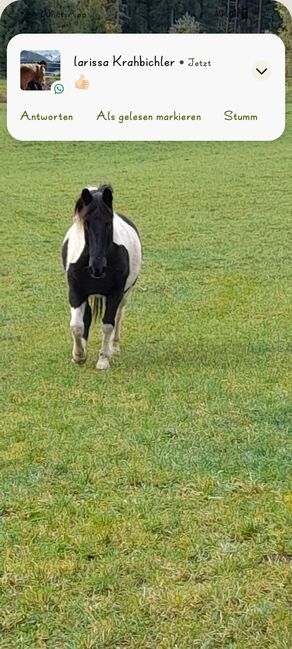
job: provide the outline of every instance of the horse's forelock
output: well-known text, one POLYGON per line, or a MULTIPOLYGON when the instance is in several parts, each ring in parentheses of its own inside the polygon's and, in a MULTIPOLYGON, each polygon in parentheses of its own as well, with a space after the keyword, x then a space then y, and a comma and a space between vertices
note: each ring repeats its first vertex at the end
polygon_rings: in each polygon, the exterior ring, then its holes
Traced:
MULTIPOLYGON (((81 194, 77 200, 75 206, 74 215, 80 222, 84 221, 89 206, 86 206, 81 194)), ((93 201, 96 198, 98 202, 102 198, 102 194, 105 189, 110 189, 111 193, 113 188, 109 185, 102 185, 98 187, 88 186, 86 188, 91 193, 93 201)), ((108 206, 102 200, 102 207, 108 210, 108 206)))

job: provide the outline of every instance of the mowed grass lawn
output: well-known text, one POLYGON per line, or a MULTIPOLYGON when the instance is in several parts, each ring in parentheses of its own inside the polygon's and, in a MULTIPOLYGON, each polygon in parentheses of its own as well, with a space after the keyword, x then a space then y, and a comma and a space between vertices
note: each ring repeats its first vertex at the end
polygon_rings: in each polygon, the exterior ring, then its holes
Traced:
POLYGON ((291 648, 291 505, 289 430, 291 426, 291 244, 291 181, 288 171, 291 162, 292 108, 288 105, 289 130, 279 141, 263 143, 19 143, 5 133, 5 111, 2 105, 2 287, 2 390, 4 413, 0 445, 1 481, 1 565, 0 646, 5 648, 40 647, 74 649, 130 647, 146 649, 291 648), (83 367, 72 366, 66 282, 59 259, 60 244, 71 221, 74 201, 84 185, 111 180, 115 191, 116 208, 133 218, 140 229, 144 247, 144 268, 124 321, 122 353, 107 373, 97 373, 95 366, 100 340, 98 325, 91 332, 88 363, 83 367))

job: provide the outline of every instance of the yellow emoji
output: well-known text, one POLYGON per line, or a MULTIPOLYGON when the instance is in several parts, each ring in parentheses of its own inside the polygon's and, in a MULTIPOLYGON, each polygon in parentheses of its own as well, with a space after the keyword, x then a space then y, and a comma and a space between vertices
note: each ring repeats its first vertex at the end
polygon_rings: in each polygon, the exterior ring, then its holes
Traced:
POLYGON ((89 81, 85 79, 83 74, 81 74, 79 80, 78 79, 75 83, 75 87, 78 89, 83 90, 88 90, 89 86, 89 81))

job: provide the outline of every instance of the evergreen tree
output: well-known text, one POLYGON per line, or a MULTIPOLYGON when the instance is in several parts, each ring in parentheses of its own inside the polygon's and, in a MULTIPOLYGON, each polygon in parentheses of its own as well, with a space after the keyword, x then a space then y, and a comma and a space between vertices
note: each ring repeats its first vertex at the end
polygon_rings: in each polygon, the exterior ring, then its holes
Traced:
POLYGON ((123 27, 123 31, 126 33, 146 33, 152 31, 149 17, 150 5, 153 3, 146 0, 127 0, 126 4, 126 8, 127 12, 123 27))
POLYGON ((218 33, 218 7, 220 4, 220 0, 218 2, 214 2, 214 0, 200 0, 200 15, 198 16, 201 26, 203 33, 218 33))
POLYGON ((200 33, 201 29, 200 23, 196 21, 194 17, 186 13, 185 15, 178 19, 170 29, 170 33, 200 33))
POLYGON ((218 31, 224 32, 225 31, 241 33, 247 33, 268 32, 276 33, 280 25, 279 14, 274 0, 238 0, 237 3, 229 3, 228 0, 218 0, 218 31))
POLYGON ((107 16, 108 26, 107 31, 122 32, 123 25, 127 17, 127 3, 122 0, 108 0, 107 7, 107 16))
POLYGON ((85 15, 85 19, 81 20, 79 25, 75 25, 74 31, 78 32, 95 33, 102 33, 107 31, 107 11, 106 4, 105 0, 78 0, 77 5, 77 12, 81 15, 85 15))
POLYGON ((176 0, 159 0, 155 3, 151 2, 152 6, 150 13, 150 18, 152 25, 152 30, 155 32, 168 32, 170 28, 174 23, 174 15, 176 0))
POLYGON ((80 21, 78 19, 77 4, 76 0, 62 0, 62 3, 58 0, 43 0, 41 13, 47 21, 47 31, 53 33, 68 33, 78 31, 78 25, 80 21))

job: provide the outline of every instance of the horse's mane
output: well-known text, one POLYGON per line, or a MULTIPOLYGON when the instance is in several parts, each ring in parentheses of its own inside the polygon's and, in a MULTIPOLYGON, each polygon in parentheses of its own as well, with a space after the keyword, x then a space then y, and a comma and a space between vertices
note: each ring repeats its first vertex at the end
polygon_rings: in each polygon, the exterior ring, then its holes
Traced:
POLYGON ((76 202, 74 210, 74 217, 76 220, 83 221, 86 213, 84 202, 81 196, 80 196, 76 202))

